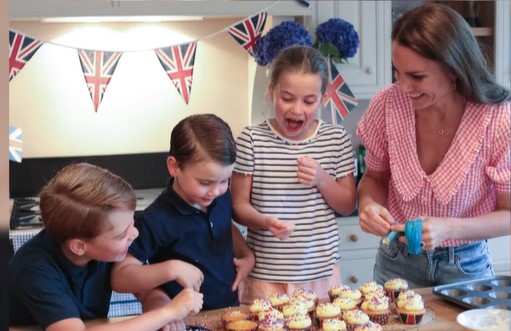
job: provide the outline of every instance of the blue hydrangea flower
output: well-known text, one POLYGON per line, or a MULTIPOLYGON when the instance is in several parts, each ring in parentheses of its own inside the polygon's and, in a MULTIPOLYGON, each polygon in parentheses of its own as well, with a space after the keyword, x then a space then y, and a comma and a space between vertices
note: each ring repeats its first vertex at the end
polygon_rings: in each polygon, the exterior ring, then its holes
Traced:
POLYGON ((317 38, 316 42, 325 44, 330 43, 334 45, 339 51, 343 59, 352 58, 356 53, 360 42, 359 37, 352 24, 339 18, 332 18, 327 21, 318 25, 315 32, 317 38))
POLYGON ((312 38, 308 31, 301 25, 293 21, 285 21, 271 29, 257 41, 254 49, 253 56, 256 62, 261 66, 265 66, 271 63, 282 49, 294 45, 300 45, 311 46, 313 45, 312 38))

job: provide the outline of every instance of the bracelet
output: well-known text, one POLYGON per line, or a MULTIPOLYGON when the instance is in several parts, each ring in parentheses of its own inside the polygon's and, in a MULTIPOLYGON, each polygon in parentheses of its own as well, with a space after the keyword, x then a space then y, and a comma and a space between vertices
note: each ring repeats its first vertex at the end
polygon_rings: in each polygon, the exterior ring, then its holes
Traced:
POLYGON ((416 255, 421 253, 421 248, 422 228, 423 222, 421 218, 416 220, 410 220, 405 223, 405 235, 407 239, 408 243, 408 253, 416 255))

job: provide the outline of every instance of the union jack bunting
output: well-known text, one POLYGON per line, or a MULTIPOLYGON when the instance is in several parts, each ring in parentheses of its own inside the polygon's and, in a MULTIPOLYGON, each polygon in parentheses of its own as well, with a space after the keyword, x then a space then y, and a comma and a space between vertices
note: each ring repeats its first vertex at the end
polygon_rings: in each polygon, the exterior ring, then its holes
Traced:
POLYGON ((22 159, 22 150, 21 145, 23 141, 22 138, 22 130, 13 126, 9 126, 9 160, 16 162, 21 163, 22 159))
POLYGON ((330 73, 331 74, 330 81, 327 88, 323 106, 323 111, 330 112, 331 116, 331 123, 340 123, 347 117, 351 110, 355 108, 358 104, 358 102, 349 88, 344 79, 339 73, 334 64, 329 61, 330 73))
POLYGON ((118 62, 122 54, 121 52, 112 52, 88 50, 78 50, 78 53, 82 69, 88 89, 92 99, 94 108, 96 112, 102 99, 106 89, 113 75, 118 62))
POLYGON ((267 12, 260 12, 260 13, 249 18, 240 23, 233 26, 228 29, 228 33, 252 56, 254 47, 256 43, 260 38, 265 25, 266 20, 267 16, 267 12))
POLYGON ((195 54, 196 50, 197 42, 192 42, 192 43, 169 47, 156 49, 155 52, 163 68, 187 104, 189 101, 192 84, 195 54))
POLYGON ((42 42, 26 36, 22 34, 9 30, 9 81, 13 79, 31 58, 39 48, 42 44, 42 42))

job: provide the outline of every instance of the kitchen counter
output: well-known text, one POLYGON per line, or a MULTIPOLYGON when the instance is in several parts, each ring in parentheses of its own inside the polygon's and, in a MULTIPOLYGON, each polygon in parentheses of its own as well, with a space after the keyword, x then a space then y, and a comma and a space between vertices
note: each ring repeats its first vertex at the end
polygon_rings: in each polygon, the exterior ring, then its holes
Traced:
MULTIPOLYGON (((430 320, 417 326, 400 324, 389 325, 384 327, 384 330, 410 330, 433 331, 459 331, 466 330, 456 322, 456 316, 466 309, 462 307, 455 305, 432 293, 432 288, 424 288, 414 290, 423 296, 426 308, 430 311, 431 316, 430 320)), ((225 309, 219 309, 200 313, 196 315, 190 316, 186 319, 187 325, 193 325, 209 327, 214 329, 221 325, 220 318, 225 309)), ((24 331, 41 330, 40 328, 34 327, 11 327, 8 331, 24 331)), ((126 317, 119 317, 108 319, 109 322, 119 321, 128 318, 132 318, 132 316, 126 317)), ((92 325, 100 323, 105 321, 98 320, 87 322, 87 325, 92 325)), ((212 331, 220 331, 218 329, 212 331)))

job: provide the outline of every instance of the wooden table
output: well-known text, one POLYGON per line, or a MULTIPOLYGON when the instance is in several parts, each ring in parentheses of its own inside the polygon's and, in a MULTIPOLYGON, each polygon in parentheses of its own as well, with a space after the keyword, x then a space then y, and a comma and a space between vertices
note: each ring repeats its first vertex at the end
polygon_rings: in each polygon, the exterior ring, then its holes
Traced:
MULTIPOLYGON (((413 290, 422 295, 425 302, 425 306, 429 308, 435 315, 433 320, 422 325, 412 326, 402 325, 402 330, 440 331, 467 331, 455 321, 458 314, 466 309, 451 303, 432 293, 432 288, 422 288, 413 290)), ((193 316, 189 316, 186 320, 187 324, 192 325, 199 325, 205 321, 206 321, 208 325, 220 324, 220 317, 224 311, 224 309, 217 309, 219 310, 206 311, 193 316)), ((41 330, 39 327, 10 327, 9 331, 32 331, 41 330)), ((122 317, 118 318, 112 318, 107 321, 111 322, 119 321, 124 318, 131 318, 129 317, 122 317)), ((95 321, 89 322, 86 324, 92 323, 97 324, 105 321, 95 321)), ((395 324, 390 330, 397 330, 395 324)), ((384 330, 388 330, 390 328, 384 328, 384 330)))

